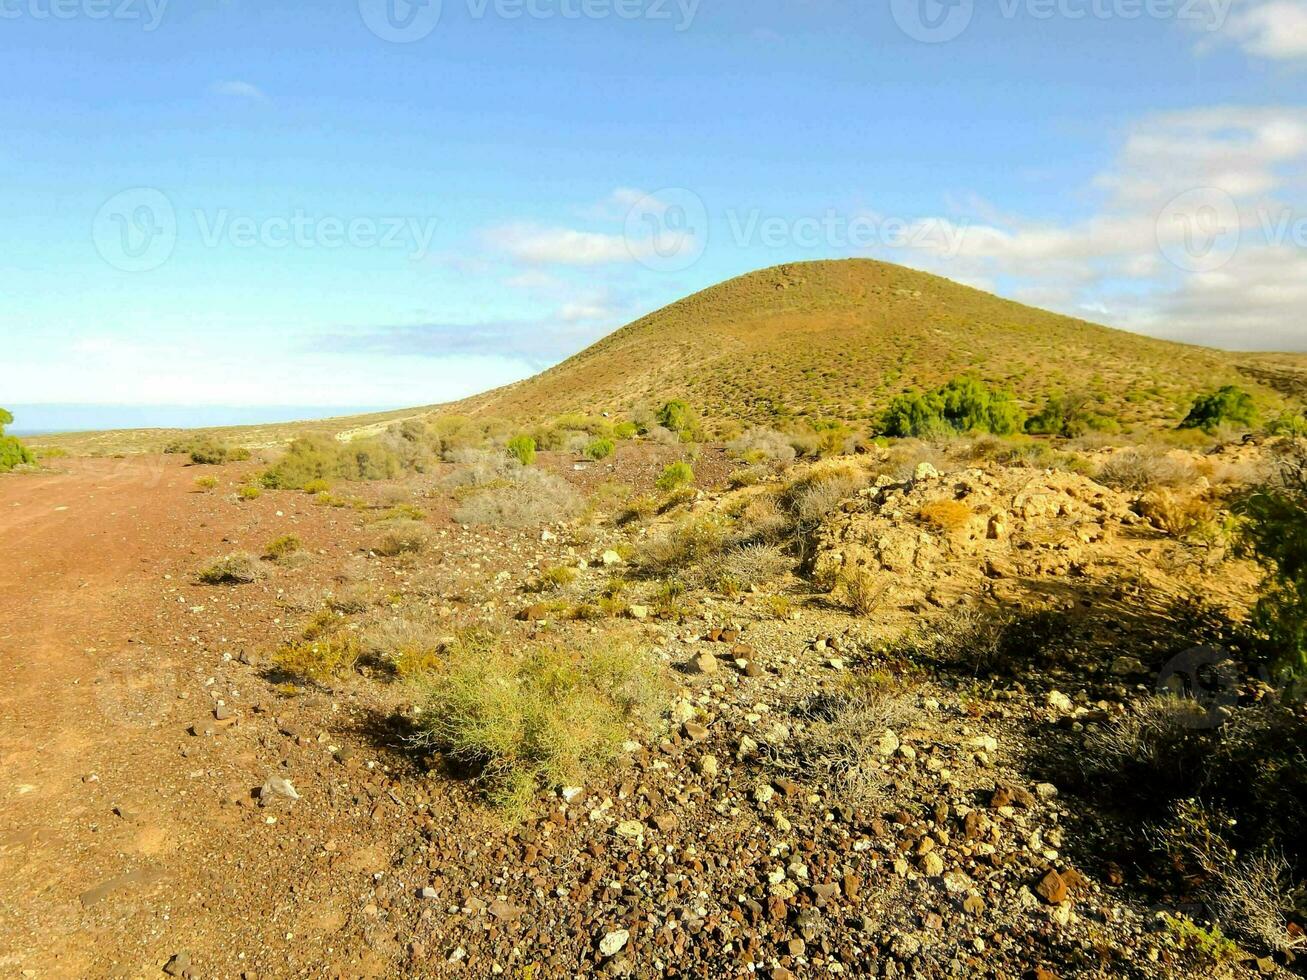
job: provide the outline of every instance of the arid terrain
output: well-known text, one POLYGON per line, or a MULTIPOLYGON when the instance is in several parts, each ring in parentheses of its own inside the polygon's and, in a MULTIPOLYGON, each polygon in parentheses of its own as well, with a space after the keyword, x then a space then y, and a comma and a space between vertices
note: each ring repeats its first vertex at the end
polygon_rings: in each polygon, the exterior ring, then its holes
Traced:
MULTIPOLYGON (((933 365, 917 384, 885 383, 869 422, 852 413, 752 418, 746 395, 594 404, 599 388, 546 397, 568 372, 606 354, 622 333, 546 376, 457 408, 311 426, 301 437, 242 443, 252 429, 170 434, 165 454, 155 432, 39 441, 38 460, 0 475, 0 658, 0 974, 31 977, 588 976, 1222 977, 1302 971, 1303 709, 1273 622, 1275 549, 1301 526, 1303 426, 1293 386, 1249 381, 1244 359, 1191 349, 1165 367, 1175 391, 1134 402, 1003 387, 933 365), (1187 381, 1225 364, 1250 387, 1187 381), (531 390, 536 410, 513 408, 531 390)), ((1101 361, 1141 377, 1165 373, 1152 342, 1113 333, 1101 361)))

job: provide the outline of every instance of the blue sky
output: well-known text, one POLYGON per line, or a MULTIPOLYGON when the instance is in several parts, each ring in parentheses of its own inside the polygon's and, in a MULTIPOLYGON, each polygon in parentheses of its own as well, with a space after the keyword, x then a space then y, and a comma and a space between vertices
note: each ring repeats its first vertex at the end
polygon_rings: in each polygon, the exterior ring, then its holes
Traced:
POLYGON ((451 0, 410 8, 404 0, 349 0, 328 6, 263 0, 0 0, 0 329, 5 337, 0 402, 305 406, 394 406, 446 400, 527 375, 645 312, 730 276, 783 261, 864 255, 910 264, 1028 302, 1163 336, 1249 349, 1307 346, 1307 0, 874 0, 451 0))

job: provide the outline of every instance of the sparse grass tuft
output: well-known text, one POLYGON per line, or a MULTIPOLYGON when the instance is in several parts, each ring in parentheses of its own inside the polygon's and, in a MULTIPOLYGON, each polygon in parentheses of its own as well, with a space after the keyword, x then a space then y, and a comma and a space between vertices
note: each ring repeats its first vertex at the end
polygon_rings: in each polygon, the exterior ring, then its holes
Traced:
POLYGON ((278 671, 319 683, 325 683, 353 669, 359 660, 360 652, 357 640, 353 637, 336 635, 298 641, 286 645, 277 650, 272 659, 278 671))
POLYGON ((248 584, 257 581, 260 576, 260 572, 257 561, 252 555, 242 552, 230 554, 214 561, 199 572, 198 577, 202 583, 214 585, 223 584, 248 584))

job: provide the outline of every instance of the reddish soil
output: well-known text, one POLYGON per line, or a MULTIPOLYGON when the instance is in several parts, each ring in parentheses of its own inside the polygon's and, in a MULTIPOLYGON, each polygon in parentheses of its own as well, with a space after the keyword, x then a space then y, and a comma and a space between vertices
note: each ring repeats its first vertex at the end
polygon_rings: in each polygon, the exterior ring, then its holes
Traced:
MULTIPOLYGON (((387 693, 284 695, 257 666, 277 640, 294 634, 345 565, 363 555, 377 533, 352 509, 317 506, 303 493, 272 493, 237 503, 232 492, 261 468, 258 462, 218 468, 190 466, 178 456, 59 460, 52 471, 0 477, 0 663, 0 940, 0 976, 153 976, 180 950, 193 955, 198 976, 281 975, 309 969, 352 975, 389 972, 409 952, 403 929, 376 931, 377 908, 358 901, 389 867, 392 853, 437 808, 454 814, 457 844, 488 818, 457 784, 422 778, 430 806, 400 806, 391 774, 406 772, 402 793, 412 793, 414 768, 384 730, 387 693), (314 560, 252 585, 220 589, 196 584, 195 572, 207 559, 241 549, 257 554, 267 541, 290 532, 301 537, 314 560), (281 812, 257 808, 253 792, 273 772, 289 775, 306 798, 281 812), (220 700, 237 716, 231 729, 213 719, 220 700), (219 478, 219 489, 199 493, 194 480, 204 474, 219 478), (346 765, 331 750, 348 744, 356 753, 346 765), (440 794, 455 794, 460 805, 434 803, 440 794)), ((454 606, 467 600, 454 562, 469 555, 478 582, 510 566, 518 576, 540 533, 464 530, 449 522, 446 499, 419 499, 449 542, 421 568, 376 562, 369 574, 401 589, 415 573, 442 581, 454 606)), ((625 449, 616 462, 580 466, 566 454, 543 454, 541 462, 588 491, 609 480, 643 493, 676 450, 649 446, 625 449)), ((702 483, 721 484, 731 467, 718 451, 696 464, 702 483)), ((436 474, 409 484, 420 498, 436 474)), ((368 485, 348 490, 375 497, 386 488, 368 485)))

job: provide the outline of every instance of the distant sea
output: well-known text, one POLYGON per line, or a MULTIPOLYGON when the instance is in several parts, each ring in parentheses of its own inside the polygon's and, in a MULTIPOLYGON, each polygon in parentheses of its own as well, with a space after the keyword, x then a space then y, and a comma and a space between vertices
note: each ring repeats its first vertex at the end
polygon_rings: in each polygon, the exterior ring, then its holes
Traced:
POLYGON ((64 432, 135 428, 200 428, 310 420, 383 411, 405 406, 231 406, 46 404, 22 404, 0 403, 14 414, 15 422, 6 428, 8 435, 33 436, 64 432))

